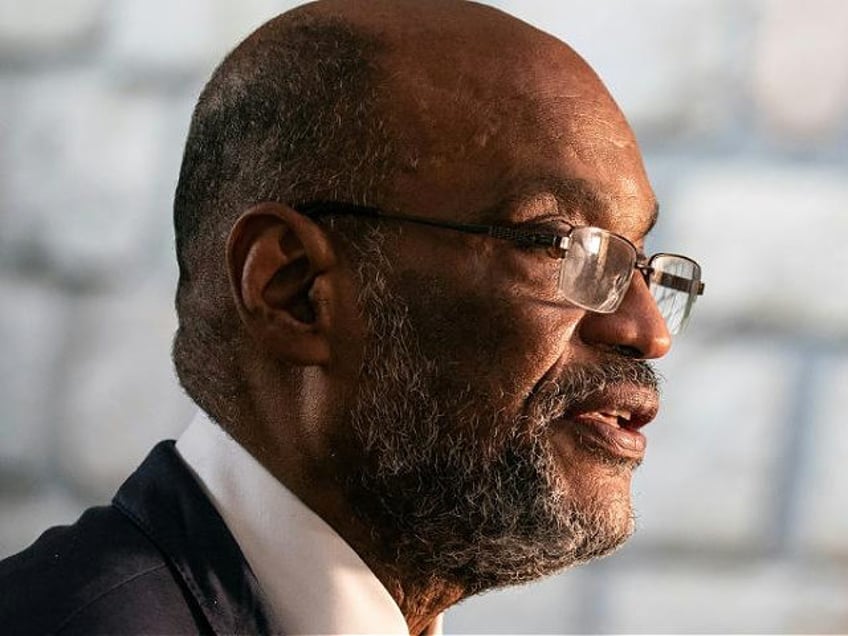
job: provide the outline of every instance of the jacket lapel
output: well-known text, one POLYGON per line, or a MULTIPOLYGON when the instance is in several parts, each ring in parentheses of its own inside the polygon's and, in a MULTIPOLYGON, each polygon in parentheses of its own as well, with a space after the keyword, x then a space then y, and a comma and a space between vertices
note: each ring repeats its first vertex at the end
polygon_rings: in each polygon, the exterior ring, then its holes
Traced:
POLYGON ((185 583, 214 632, 228 634, 239 633, 268 634, 277 632, 271 623, 271 616, 258 584, 234 539, 221 518, 175 450, 173 440, 158 443, 138 469, 123 485, 113 499, 113 504, 133 521, 166 556, 185 583))

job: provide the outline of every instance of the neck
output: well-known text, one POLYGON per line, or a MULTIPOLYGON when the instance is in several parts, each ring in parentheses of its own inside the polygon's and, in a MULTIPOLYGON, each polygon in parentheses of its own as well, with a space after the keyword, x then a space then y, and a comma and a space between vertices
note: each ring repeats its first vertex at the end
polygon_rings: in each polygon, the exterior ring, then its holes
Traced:
MULTIPOLYGON (((419 571, 409 571, 392 556, 393 551, 380 533, 352 512, 350 504, 338 482, 338 474, 324 466, 305 461, 296 444, 281 445, 270 435, 260 434, 255 437, 240 436, 239 441, 280 481, 335 530, 357 553, 392 596, 406 620, 411 635, 421 634, 441 613, 467 595, 464 585, 419 571)), ((248 430, 264 431, 269 428, 255 426, 248 430)))
POLYGON ((378 533, 350 512, 346 500, 328 484, 320 497, 300 497, 351 546, 388 591, 400 609, 407 623, 411 635, 421 634, 441 613, 467 595, 466 589, 458 583, 437 576, 407 571, 392 558, 392 550, 385 548, 387 544, 378 533))
POLYGON ((390 548, 392 541, 386 541, 380 534, 349 511, 346 501, 339 495, 333 497, 326 494, 333 491, 327 488, 320 499, 307 502, 357 553, 392 596, 405 618, 411 635, 421 634, 442 613, 467 595, 467 591, 462 584, 431 574, 423 573, 418 569, 411 571, 403 567, 392 554, 397 551, 390 548))
POLYGON ((465 596, 464 590, 460 585, 433 578, 426 581, 416 581, 370 555, 366 550, 360 551, 358 547, 354 546, 357 551, 370 568, 380 580, 395 600, 406 620, 411 636, 421 634, 435 621, 438 616, 465 596))
POLYGON ((388 591, 400 609, 407 623, 411 635, 421 634, 441 613, 467 595, 463 586, 437 577, 408 572, 391 560, 391 550, 380 549, 385 543, 375 531, 349 511, 349 504, 331 479, 311 473, 290 470, 291 464, 279 461, 281 453, 275 453, 275 461, 269 458, 262 447, 252 446, 248 440, 241 440, 242 444, 265 464, 272 473, 339 534, 357 553, 388 591))

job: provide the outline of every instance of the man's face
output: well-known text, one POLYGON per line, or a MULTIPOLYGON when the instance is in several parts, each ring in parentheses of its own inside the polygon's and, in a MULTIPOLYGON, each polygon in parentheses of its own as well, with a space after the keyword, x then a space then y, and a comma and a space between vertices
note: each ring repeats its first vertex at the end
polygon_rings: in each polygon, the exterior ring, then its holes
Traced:
MULTIPOLYGON (((636 277, 620 310, 611 316, 589 313, 562 300, 556 284, 559 261, 544 250, 518 248, 505 241, 386 221, 381 225, 385 239, 380 258, 365 258, 361 277, 363 312, 369 325, 361 377, 350 415, 363 460, 347 475, 348 494, 360 514, 374 525, 401 567, 454 577, 471 591, 528 580, 615 549, 633 530, 630 496, 631 472, 643 456, 642 436, 630 430, 652 417, 656 407, 656 378, 642 359, 664 355, 670 339, 642 280, 636 277)), ((568 224, 600 226, 624 235, 640 248, 656 205, 629 127, 593 74, 562 46, 537 48, 532 59, 516 59, 487 70, 488 59, 467 61, 468 71, 446 74, 422 71, 399 75, 396 110, 406 127, 411 166, 398 180, 386 211, 445 220, 512 225, 565 234, 568 224)), ((428 69, 427 52, 420 50, 417 69, 428 69)))

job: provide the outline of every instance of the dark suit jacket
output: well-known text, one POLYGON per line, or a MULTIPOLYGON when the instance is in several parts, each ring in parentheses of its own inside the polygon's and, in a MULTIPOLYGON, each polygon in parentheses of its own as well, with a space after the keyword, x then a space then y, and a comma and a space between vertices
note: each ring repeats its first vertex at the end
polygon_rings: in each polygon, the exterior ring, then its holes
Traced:
POLYGON ((109 506, 88 509, 74 525, 48 529, 32 546, 0 563, 0 634, 263 634, 275 632, 270 615, 255 578, 231 534, 175 450, 173 441, 158 444, 138 469, 121 487, 109 506))

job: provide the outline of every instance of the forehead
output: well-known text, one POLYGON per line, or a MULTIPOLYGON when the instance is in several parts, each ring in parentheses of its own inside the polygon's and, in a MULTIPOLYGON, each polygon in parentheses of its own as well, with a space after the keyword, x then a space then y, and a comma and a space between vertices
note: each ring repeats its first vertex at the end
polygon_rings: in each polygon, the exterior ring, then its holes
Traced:
POLYGON ((576 223, 591 223, 637 238, 649 230, 656 214, 656 202, 644 171, 638 147, 629 125, 597 76, 579 56, 561 42, 535 31, 511 42, 509 51, 500 55, 484 41, 471 46, 431 46, 413 61, 406 53, 390 60, 388 112, 402 140, 398 175, 392 195, 394 207, 400 210, 467 221, 523 221, 522 217, 553 206, 576 223))
POLYGON ((482 211, 481 220, 487 223, 496 223, 506 221, 519 223, 540 217, 554 215, 575 225, 589 225, 609 228, 626 235, 641 237, 649 233, 657 222, 659 213, 659 205, 652 196, 644 200, 636 196, 632 197, 632 205, 619 205, 615 198, 598 183, 581 178, 574 178, 553 174, 548 174, 525 180, 505 189, 507 194, 490 208, 482 211))

